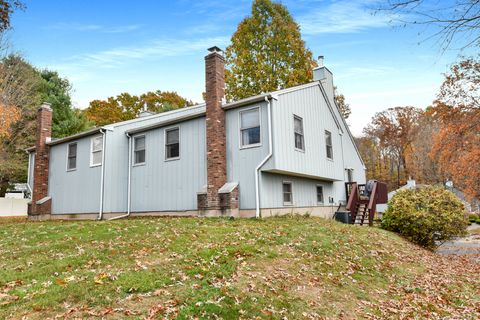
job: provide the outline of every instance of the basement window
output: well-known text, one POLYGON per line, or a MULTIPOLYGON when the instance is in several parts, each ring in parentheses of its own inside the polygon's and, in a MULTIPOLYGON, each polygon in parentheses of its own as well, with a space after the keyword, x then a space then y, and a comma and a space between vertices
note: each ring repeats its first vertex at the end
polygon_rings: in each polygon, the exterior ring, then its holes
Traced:
POLYGON ((319 185, 317 185, 316 188, 317 204, 323 204, 324 202, 323 186, 319 185))
POLYGON ((177 126, 176 128, 166 129, 165 132, 165 158, 166 160, 170 160, 179 159, 180 156, 179 151, 180 151, 179 146, 179 129, 177 126))
POLYGON ((90 165, 91 167, 98 166, 102 164, 103 143, 103 137, 101 136, 96 136, 91 139, 91 148, 90 165))
POLYGON ((259 109, 257 106, 256 108, 245 110, 240 112, 240 143, 242 148, 256 146, 260 145, 260 114, 259 109))
POLYGON ((145 164, 146 158, 145 135, 141 135, 143 136, 138 136, 134 137, 134 165, 136 165, 145 164))
POLYGON ((331 132, 327 131, 325 131, 326 152, 326 154, 327 158, 333 160, 333 149, 332 140, 332 136, 331 132))
POLYGON ((283 182, 283 204, 286 205, 292 205, 293 203, 292 182, 283 182))
POLYGON ((72 143, 68 145, 67 158, 67 171, 72 171, 76 169, 77 159, 77 143, 72 143))
POLYGON ((303 120, 302 118, 294 115, 294 130, 295 148, 298 150, 305 151, 304 140, 303 120))

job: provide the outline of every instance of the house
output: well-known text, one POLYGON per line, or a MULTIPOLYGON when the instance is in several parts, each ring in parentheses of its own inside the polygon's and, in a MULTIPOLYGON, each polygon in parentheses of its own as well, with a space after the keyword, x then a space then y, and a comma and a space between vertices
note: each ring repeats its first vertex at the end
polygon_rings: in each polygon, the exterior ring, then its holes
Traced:
POLYGON ((365 168, 352 136, 334 101, 333 75, 324 65, 314 69, 314 81, 307 84, 263 94, 232 102, 224 102, 224 58, 221 50, 213 46, 205 58, 206 74, 206 103, 159 114, 142 114, 139 118, 106 126, 56 140, 50 139, 52 111, 48 104, 42 105, 38 112, 38 127, 36 147, 29 149, 29 185, 33 192, 28 215, 33 219, 55 218, 104 219, 133 215, 183 215, 261 217, 295 212, 329 217, 339 204, 346 202, 345 181, 365 182, 365 168))

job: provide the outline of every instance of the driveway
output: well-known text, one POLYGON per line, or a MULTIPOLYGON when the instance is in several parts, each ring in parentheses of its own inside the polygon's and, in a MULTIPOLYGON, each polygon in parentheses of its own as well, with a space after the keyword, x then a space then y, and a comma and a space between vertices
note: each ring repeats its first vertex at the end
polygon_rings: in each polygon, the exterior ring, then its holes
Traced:
POLYGON ((480 231, 480 225, 474 224, 468 227, 469 235, 465 237, 460 238, 450 241, 446 242, 437 248, 437 253, 441 254, 452 255, 465 255, 471 260, 475 262, 480 263, 480 231), (477 233, 471 233, 475 231, 477 233))

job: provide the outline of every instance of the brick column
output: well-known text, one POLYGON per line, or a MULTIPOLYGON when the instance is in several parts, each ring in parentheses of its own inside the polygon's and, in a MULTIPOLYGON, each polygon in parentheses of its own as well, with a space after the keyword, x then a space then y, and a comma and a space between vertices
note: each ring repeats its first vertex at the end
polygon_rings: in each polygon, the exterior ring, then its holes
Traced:
POLYGON ((220 199, 218 191, 227 181, 226 146, 225 119, 224 111, 221 107, 225 92, 224 66, 225 62, 222 52, 218 47, 213 47, 209 49, 209 54, 205 57, 206 71, 206 126, 207 160, 207 197, 205 205, 208 210, 217 210, 221 209, 220 199))
POLYGON ((29 216, 37 216, 51 213, 51 201, 48 197, 48 186, 49 164, 49 147, 46 143, 51 139, 52 127, 52 109, 48 103, 43 103, 41 107, 38 109, 37 118, 37 136, 35 154, 34 178, 33 185, 32 200, 28 210, 29 216))

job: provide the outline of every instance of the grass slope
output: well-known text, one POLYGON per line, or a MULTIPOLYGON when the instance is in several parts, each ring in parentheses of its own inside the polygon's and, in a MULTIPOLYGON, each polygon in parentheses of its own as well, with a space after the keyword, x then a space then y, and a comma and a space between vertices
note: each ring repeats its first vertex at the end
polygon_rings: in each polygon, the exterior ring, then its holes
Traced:
POLYGON ((480 312, 480 268, 462 259, 444 258, 419 248, 392 234, 379 229, 345 225, 316 218, 273 218, 259 221, 255 220, 198 219, 190 218, 152 218, 96 222, 28 222, 17 220, 0 220, 0 318, 44 319, 57 317, 64 318, 178 318, 269 319, 370 318, 449 318, 476 319, 480 312))

